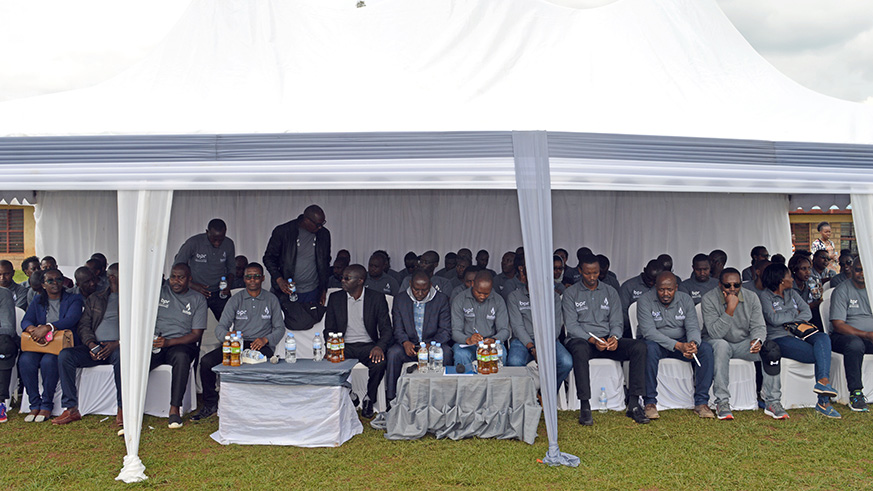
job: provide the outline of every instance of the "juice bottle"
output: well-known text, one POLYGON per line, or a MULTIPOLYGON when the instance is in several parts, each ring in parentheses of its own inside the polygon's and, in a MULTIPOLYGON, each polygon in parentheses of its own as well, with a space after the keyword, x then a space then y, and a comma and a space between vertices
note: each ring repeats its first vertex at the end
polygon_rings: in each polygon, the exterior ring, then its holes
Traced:
POLYGON ((231 365, 231 347, 230 336, 231 335, 227 334, 224 339, 222 346, 222 355, 223 353, 222 365, 229 366, 231 365))
POLYGON ((490 352, 483 342, 479 344, 479 351, 481 355, 479 363, 479 373, 484 375, 491 374, 490 357, 490 352))
POLYGON ((490 345, 490 363, 491 373, 494 374, 498 373, 499 368, 498 367, 498 356, 495 342, 490 345))
POLYGON ((241 346, 240 339, 236 335, 232 337, 230 345, 231 347, 231 366, 241 366, 241 360, 240 356, 241 352, 241 346))

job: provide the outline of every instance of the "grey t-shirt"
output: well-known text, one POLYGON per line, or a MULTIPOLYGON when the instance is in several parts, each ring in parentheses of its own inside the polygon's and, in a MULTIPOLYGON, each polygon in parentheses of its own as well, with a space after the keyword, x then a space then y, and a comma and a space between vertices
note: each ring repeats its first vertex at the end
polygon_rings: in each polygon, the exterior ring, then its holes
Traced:
POLYGON ((109 293, 107 306, 103 318, 94 333, 98 342, 111 341, 119 341, 119 302, 118 293, 109 293))
POLYGON ((161 289, 156 320, 155 335, 170 339, 181 337, 191 333, 195 329, 205 329, 207 322, 207 306, 205 298, 202 294, 189 289, 184 293, 177 295, 170 288, 169 283, 165 281, 161 289))
POLYGON ((28 305, 28 301, 27 294, 29 289, 25 287, 20 284, 12 282, 12 283, 8 289, 11 292, 15 306, 20 308, 26 310, 28 305))
POLYGON ((623 324, 619 295, 614 288, 599 280, 595 290, 589 290, 581 281, 569 287, 565 291, 562 298, 562 305, 564 324, 568 338, 589 339, 589 333, 604 339, 611 336, 622 338, 623 324))
POLYGON ((635 303, 640 297, 651 289, 651 287, 646 286, 640 274, 625 281, 619 290, 619 296, 621 303, 625 327, 630 327, 629 321, 628 310, 631 304, 635 303))
POLYGON ((455 343, 465 344, 468 338, 477 332, 485 338, 491 338, 498 339, 505 343, 510 337, 509 321, 506 306, 504 300, 492 290, 491 294, 481 303, 472 296, 472 289, 467 289, 452 301, 452 336, 455 343))
POLYGON ((845 322, 856 329, 867 332, 873 332, 873 313, 867 296, 866 289, 857 289, 852 281, 845 281, 835 289, 832 295, 829 316, 830 320, 840 320, 845 322))
MULTIPOLYGON (((530 297, 527 286, 522 286, 509 294, 507 305, 510 326, 513 334, 513 343, 517 341, 522 343, 525 347, 530 343, 535 343, 530 297)), ((563 323, 563 319, 561 303, 561 297, 556 293, 554 293, 555 325, 555 338, 557 338, 560 334, 563 323)))
POLYGON ((235 273, 235 249, 234 242, 229 238, 225 238, 221 245, 217 248, 210 243, 206 233, 202 233, 190 237, 181 247, 174 259, 174 263, 185 263, 189 265, 193 281, 206 285, 209 290, 216 293, 219 289, 219 283, 222 276, 229 277, 235 273))
POLYGON ((718 285, 719 279, 710 277, 707 281, 701 283, 692 275, 691 277, 681 282, 678 290, 685 293, 691 297, 695 305, 699 304, 703 296, 718 285))
POLYGON ((381 277, 377 279, 368 275, 364 285, 367 288, 389 295, 394 296, 399 290, 399 283, 392 277, 386 273, 383 273, 381 277))
POLYGON ((294 280, 298 293, 307 293, 318 289, 318 278, 315 253, 316 239, 316 235, 309 232, 302 227, 298 227, 297 247, 297 251, 294 280))
POLYGON ((46 315, 46 323, 53 323, 58 321, 60 317, 59 306, 60 308, 60 299, 49 299, 49 303, 48 308, 46 315))
POLYGON ((235 331, 242 331, 243 341, 252 341, 263 337, 268 339, 268 345, 275 350, 278 344, 283 338, 285 332, 283 316, 278 298, 274 294, 262 289, 257 297, 253 297, 245 290, 232 295, 225 306, 218 324, 215 329, 216 338, 220 341, 224 341, 224 336, 229 332, 232 326, 235 331))

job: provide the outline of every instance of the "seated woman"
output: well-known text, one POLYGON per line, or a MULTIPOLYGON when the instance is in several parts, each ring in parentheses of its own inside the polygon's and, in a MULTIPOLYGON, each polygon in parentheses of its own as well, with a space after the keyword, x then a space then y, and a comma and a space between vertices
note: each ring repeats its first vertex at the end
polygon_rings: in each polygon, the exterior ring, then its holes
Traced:
POLYGON ((812 317, 809 322, 823 330, 822 320, 820 316, 819 307, 822 301, 822 283, 812 276, 812 263, 808 256, 804 253, 798 253, 791 258, 788 263, 788 267, 793 277, 793 288, 806 303, 810 309, 812 317))
POLYGON ((831 339, 823 332, 818 332, 803 340, 790 334, 783 325, 792 322, 810 322, 812 315, 808 304, 793 287, 794 280, 787 266, 780 264, 772 264, 764 270, 762 281, 764 289, 760 294, 763 314, 767 328, 767 339, 775 341, 779 345, 782 357, 793 359, 802 363, 814 363, 816 381, 813 391, 819 395, 815 410, 829 418, 841 418, 840 414, 830 405, 830 398, 836 396, 836 392, 829 382, 829 376, 831 357, 831 339))
MULTIPOLYGON (((78 344, 77 324, 82 314, 83 302, 81 295, 66 293, 63 284, 63 276, 56 268, 44 272, 41 287, 43 292, 36 295, 30 304, 21 323, 22 330, 30 334, 31 338, 38 343, 45 343, 47 333, 59 330, 73 330, 74 342, 78 344)), ((28 394, 31 412, 25 417, 25 422, 42 422, 51 416, 54 396, 59 379, 58 355, 25 351, 20 354, 18 363, 20 376, 28 394), (42 375, 43 389, 41 394, 39 388, 39 374, 42 375)))

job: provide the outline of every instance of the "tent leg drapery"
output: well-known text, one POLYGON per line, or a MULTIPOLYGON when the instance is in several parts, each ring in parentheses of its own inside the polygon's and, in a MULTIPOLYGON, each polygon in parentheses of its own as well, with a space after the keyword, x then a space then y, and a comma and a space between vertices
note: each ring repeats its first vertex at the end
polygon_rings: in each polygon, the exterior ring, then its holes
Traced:
POLYGON ((127 454, 124 459, 124 466, 116 479, 128 483, 146 480, 145 468, 138 455, 151 349, 161 277, 166 252, 173 193, 169 191, 118 191, 119 281, 119 306, 122 396, 126 446, 127 454))
MULTIPOLYGON (((862 266, 870 268, 873 263, 873 248, 870 247, 873 242, 873 193, 869 194, 851 194, 852 215, 859 254, 861 260, 862 266)), ((867 289, 868 299, 873 299, 873 289, 867 289)), ((871 305, 873 305, 873 300, 871 300, 871 305)))
POLYGON ((551 190, 548 143, 546 132, 513 132, 513 144, 520 218, 536 345, 544 415, 550 449, 542 462, 554 466, 561 465, 578 466, 580 461, 578 457, 560 451, 557 441, 557 384, 554 322, 553 249, 551 190))

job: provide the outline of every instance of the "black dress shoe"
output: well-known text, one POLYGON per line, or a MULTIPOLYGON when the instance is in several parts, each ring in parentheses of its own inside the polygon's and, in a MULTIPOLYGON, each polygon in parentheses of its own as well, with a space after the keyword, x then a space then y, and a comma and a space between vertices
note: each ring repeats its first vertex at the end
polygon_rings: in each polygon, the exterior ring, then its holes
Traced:
POLYGON ((354 408, 358 408, 360 401, 358 397, 354 392, 350 392, 350 397, 354 408))
POLYGON ((579 424, 586 426, 593 426, 593 419, 591 410, 590 409, 580 409, 579 414, 579 424))
POLYGON ((635 406, 634 408, 627 411, 626 415, 634 420, 637 424, 648 424, 651 420, 645 415, 645 411, 639 406, 635 406))
POLYGON ((373 404, 371 400, 365 399, 362 406, 361 415, 365 418, 369 419, 373 417, 374 413, 373 404))
POLYGON ((213 415, 217 413, 217 406, 203 406, 198 413, 198 414, 191 416, 191 420, 196 422, 208 418, 213 415))

